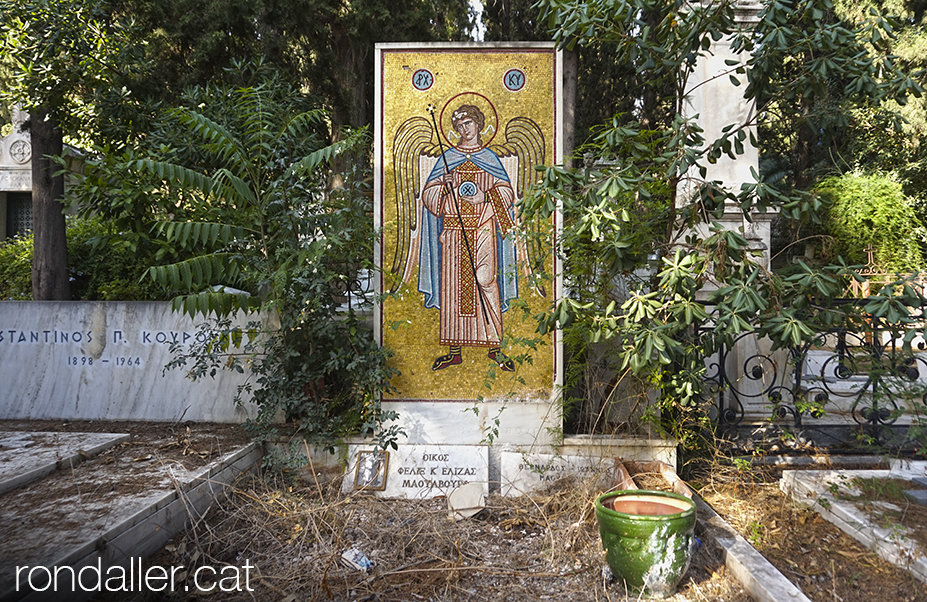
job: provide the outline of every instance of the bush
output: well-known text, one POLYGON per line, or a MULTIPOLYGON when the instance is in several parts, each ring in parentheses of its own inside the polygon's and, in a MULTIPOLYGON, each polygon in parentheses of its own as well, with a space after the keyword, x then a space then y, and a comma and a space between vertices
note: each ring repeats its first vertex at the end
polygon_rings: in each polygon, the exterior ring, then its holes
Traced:
POLYGON ((69 218, 67 234, 68 242, 68 259, 71 277, 71 295, 73 300, 111 300, 134 301, 169 300, 171 295, 156 285, 146 272, 151 260, 140 256, 127 245, 110 244, 101 240, 101 234, 111 227, 97 217, 83 218, 69 218))
MULTIPOLYGON (((146 277, 142 279, 148 264, 127 247, 97 244, 97 240, 108 226, 98 218, 84 218, 68 217, 67 228, 67 243, 71 290, 71 298, 75 300, 168 300, 170 297, 146 277)), ((31 266, 33 255, 33 236, 29 234, 0 242, 0 300, 32 300, 31 266)))
POLYGON ((0 242, 0 300, 32 300, 31 267, 33 252, 33 239, 31 233, 25 237, 17 236, 0 242))
POLYGON ((875 262, 883 269, 890 272, 914 272, 924 265, 923 246, 927 238, 923 224, 918 220, 914 210, 908 203, 900 184, 885 177, 846 174, 839 177, 829 177, 815 187, 815 191, 831 204, 824 217, 824 227, 835 239, 834 253, 844 257, 849 263, 862 264, 867 263, 867 248, 872 245, 875 262))

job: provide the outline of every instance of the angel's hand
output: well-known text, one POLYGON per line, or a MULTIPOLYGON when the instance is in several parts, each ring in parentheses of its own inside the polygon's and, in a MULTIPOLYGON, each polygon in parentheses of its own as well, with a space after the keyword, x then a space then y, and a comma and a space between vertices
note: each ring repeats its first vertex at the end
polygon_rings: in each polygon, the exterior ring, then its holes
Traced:
POLYGON ((465 201, 472 204, 478 204, 486 202, 485 195, 482 190, 477 189, 476 193, 473 195, 462 195, 461 198, 465 201))

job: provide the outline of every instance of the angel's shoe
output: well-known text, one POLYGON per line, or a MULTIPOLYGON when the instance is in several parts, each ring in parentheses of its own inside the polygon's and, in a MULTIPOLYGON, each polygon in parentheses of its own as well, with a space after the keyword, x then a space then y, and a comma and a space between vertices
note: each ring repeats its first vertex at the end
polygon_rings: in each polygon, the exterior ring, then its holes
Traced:
POLYGON ((497 363, 502 370, 508 372, 514 372, 515 370, 514 362, 503 353, 501 352, 501 348, 490 348, 488 352, 488 357, 497 363))
POLYGON ((433 371, 441 370, 452 365, 457 365, 462 362, 461 353, 461 348, 458 346, 450 346, 449 354, 438 357, 434 362, 432 368, 433 371))

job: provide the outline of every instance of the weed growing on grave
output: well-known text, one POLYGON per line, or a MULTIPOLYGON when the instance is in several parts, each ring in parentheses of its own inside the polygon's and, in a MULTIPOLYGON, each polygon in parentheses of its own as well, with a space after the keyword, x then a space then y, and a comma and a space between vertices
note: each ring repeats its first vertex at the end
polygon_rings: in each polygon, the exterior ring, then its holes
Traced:
POLYGON ((918 542, 922 549, 927 550, 927 507, 919 505, 910 499, 905 492, 923 488, 915 483, 904 479, 869 477, 854 477, 848 481, 847 488, 841 490, 839 499, 852 502, 868 514, 875 523, 892 533, 892 538, 900 541, 911 540, 918 542))
POLYGON ((766 532, 765 526, 755 520, 748 525, 748 536, 747 538, 754 547, 760 546, 764 540, 766 532))

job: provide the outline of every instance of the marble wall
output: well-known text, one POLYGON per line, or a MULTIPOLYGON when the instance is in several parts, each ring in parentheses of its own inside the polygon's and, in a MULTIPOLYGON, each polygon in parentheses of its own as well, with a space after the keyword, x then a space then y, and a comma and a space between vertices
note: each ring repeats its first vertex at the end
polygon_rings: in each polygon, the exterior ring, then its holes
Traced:
MULTIPOLYGON (((189 345, 199 336, 197 326, 205 321, 171 312, 170 303, 150 302, 27 302, 3 301, 0 308, 0 419, 144 420, 155 421, 191 420, 195 421, 240 422, 255 412, 252 406, 237 407, 233 400, 238 387, 249 375, 223 370, 197 381, 188 378, 184 369, 164 370, 171 358, 170 347, 173 342, 189 345)), ((237 324, 244 326, 248 320, 242 319, 237 324)))

